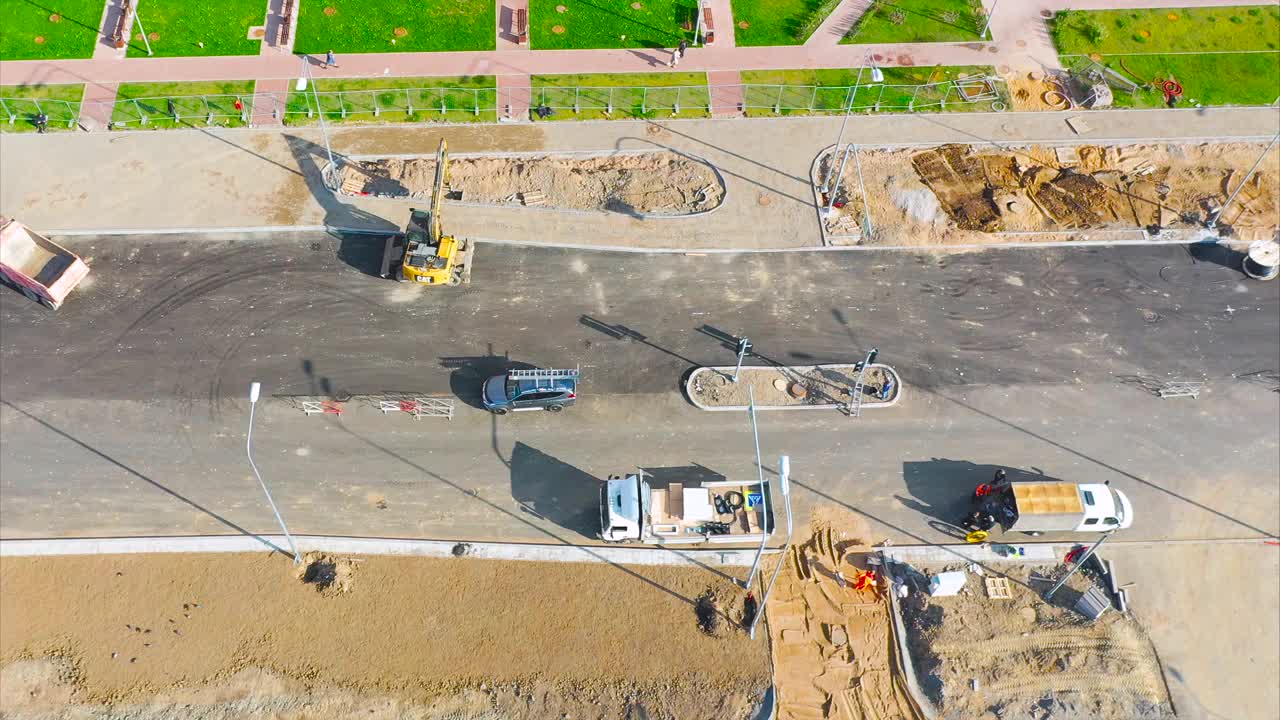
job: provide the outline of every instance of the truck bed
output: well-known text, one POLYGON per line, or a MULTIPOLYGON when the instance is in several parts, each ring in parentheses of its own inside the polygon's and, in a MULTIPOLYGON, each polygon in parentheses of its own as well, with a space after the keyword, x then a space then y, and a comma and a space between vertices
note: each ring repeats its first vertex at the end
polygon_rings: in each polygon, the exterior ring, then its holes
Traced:
POLYGON ((89 272, 89 268, 78 256, 46 238, 30 230, 18 221, 0 217, 0 264, 8 275, 21 285, 41 287, 55 307, 62 302, 65 297, 89 272))
POLYGON ((1014 482, 1011 487, 1016 501, 1017 509, 1020 515, 1047 515, 1068 514, 1078 517, 1084 510, 1077 484, 1065 482, 1014 482))
POLYGON ((655 536, 675 538, 701 535, 701 527, 706 521, 729 523, 730 531, 726 537, 757 534, 762 531, 763 513, 762 506, 749 510, 745 507, 745 500, 750 492, 760 493, 757 485, 727 483, 708 486, 695 485, 687 487, 679 483, 672 483, 665 487, 655 487, 651 488, 650 529, 655 536), (714 510, 714 495, 726 495, 730 490, 742 493, 744 500, 744 507, 731 514, 717 514, 714 510), (708 507, 695 500, 704 493, 708 507), (691 501, 698 502, 696 507, 691 501))

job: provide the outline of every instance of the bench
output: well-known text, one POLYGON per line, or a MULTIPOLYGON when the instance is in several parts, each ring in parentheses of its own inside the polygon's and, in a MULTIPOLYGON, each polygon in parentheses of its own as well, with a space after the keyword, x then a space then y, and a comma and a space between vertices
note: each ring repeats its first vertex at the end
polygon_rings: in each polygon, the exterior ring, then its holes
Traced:
POLYGON ((704 36, 704 44, 710 44, 714 43, 714 24, 712 18, 711 8, 703 6, 702 10, 703 14, 704 36))
POLYGON ((281 10, 280 23, 278 29, 276 43, 277 47, 286 47, 290 38, 290 32, 293 8, 296 0, 285 0, 281 10))
POLYGON ((528 40, 527 31, 527 9, 521 8, 514 11, 512 15, 512 23, 511 32, 517 39, 518 44, 526 44, 528 40))
POLYGON ((123 0, 121 4, 121 10, 114 29, 112 33, 111 38, 116 49, 121 49, 125 47, 127 43, 128 31, 128 23, 131 13, 130 0, 123 0))

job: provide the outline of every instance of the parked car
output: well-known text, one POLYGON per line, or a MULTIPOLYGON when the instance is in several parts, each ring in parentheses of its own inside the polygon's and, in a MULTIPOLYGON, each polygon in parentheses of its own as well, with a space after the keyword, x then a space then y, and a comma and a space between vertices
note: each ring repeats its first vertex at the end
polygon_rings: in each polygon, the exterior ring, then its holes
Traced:
POLYGON ((537 410, 557 412, 576 403, 579 369, 528 369, 524 370, 510 370, 503 374, 492 377, 485 381, 482 388, 482 402, 485 409, 498 415, 514 412, 537 410))

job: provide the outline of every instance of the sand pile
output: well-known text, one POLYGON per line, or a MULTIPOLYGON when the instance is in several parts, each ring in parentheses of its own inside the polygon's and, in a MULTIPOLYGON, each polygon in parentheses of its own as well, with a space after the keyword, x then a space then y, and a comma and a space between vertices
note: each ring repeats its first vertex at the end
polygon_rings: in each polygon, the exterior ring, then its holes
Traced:
POLYGON ((716 603, 723 614, 714 635, 700 631, 694 605, 707 588, 729 585, 711 569, 415 558, 310 556, 299 574, 287 558, 262 554, 0 558, 0 713, 7 718, 34 718, 47 709, 74 715, 137 720, 186 717, 309 718, 340 717, 539 720, 564 717, 621 720, 632 717, 743 718, 768 684, 768 650, 740 630, 740 593, 728 593, 716 603))
POLYGON ((837 571, 851 584, 859 571, 873 568, 867 561, 867 526, 857 515, 832 508, 818 508, 810 522, 810 536, 799 540, 782 560, 784 564, 766 611, 776 667, 775 681, 781 700, 778 716, 781 720, 913 720, 916 716, 894 661, 888 604, 881 590, 842 588, 836 576, 837 571))
MULTIPOLYGON (((515 157, 456 157, 449 160, 447 184, 450 199, 483 204, 617 212, 632 215, 678 216, 702 212, 718 207, 724 199, 724 187, 710 165, 670 151, 638 154, 620 154, 604 157, 578 157, 542 155, 515 157)), ((434 184, 435 158, 360 160, 343 166, 341 182, 344 192, 428 200, 434 184)))

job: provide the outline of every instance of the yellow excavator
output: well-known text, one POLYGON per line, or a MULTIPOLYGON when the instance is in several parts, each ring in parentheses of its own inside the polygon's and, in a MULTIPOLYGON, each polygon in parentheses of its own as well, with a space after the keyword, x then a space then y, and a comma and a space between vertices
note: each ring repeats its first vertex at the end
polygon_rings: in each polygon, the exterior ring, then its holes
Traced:
POLYGON ((458 285, 470 282, 470 266, 475 244, 467 240, 444 234, 442 228, 442 216, 448 179, 448 153, 446 141, 442 139, 438 149, 431 203, 427 211, 411 208, 409 221, 403 234, 389 237, 384 252, 381 273, 382 277, 392 277, 401 282, 410 282, 431 285, 458 285))

